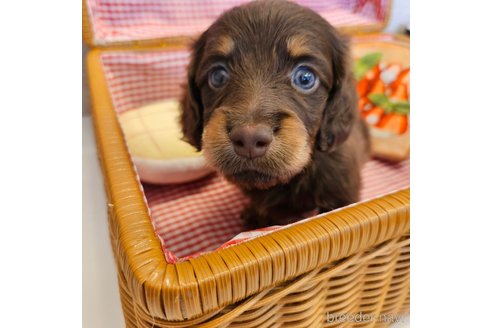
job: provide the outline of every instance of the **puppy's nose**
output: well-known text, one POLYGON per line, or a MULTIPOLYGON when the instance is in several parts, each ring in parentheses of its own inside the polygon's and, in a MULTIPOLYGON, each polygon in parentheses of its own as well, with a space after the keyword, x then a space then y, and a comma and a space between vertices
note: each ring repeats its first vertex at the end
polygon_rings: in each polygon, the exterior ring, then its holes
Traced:
POLYGON ((264 155, 273 139, 272 130, 264 125, 247 125, 245 126, 239 126, 233 128, 229 136, 233 144, 235 152, 240 156, 251 159, 260 157, 264 155))

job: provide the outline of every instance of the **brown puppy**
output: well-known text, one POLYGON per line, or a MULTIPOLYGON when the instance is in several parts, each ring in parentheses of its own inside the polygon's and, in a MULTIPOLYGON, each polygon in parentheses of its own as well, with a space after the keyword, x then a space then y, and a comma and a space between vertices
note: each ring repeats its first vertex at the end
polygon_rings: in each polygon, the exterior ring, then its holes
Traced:
POLYGON ((323 211, 331 210, 357 201, 360 187, 360 169, 368 154, 369 146, 367 128, 359 117, 356 103, 357 99, 351 71, 348 46, 333 27, 315 12, 295 4, 283 1, 258 1, 234 8, 223 14, 194 44, 191 64, 189 68, 187 91, 182 102, 183 111, 181 121, 185 139, 199 150, 203 149, 205 159, 229 180, 238 185, 251 199, 251 204, 242 214, 248 228, 289 223, 316 209, 323 211))

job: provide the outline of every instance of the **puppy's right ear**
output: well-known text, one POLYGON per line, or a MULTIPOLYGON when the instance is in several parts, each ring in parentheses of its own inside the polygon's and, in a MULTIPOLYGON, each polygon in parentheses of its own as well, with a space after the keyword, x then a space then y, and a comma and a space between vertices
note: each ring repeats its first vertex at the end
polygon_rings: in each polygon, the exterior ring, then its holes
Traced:
POLYGON ((203 104, 201 98, 200 91, 196 83, 196 72, 202 56, 205 43, 205 33, 194 43, 191 56, 191 60, 188 69, 187 84, 185 88, 183 97, 181 101, 181 124, 184 140, 194 146, 197 150, 201 150, 203 127, 203 104))
POLYGON ((330 38, 328 42, 331 45, 329 58, 332 64, 333 78, 333 85, 330 91, 327 103, 325 108, 321 125, 317 138, 317 146, 319 150, 329 152, 334 150, 341 144, 346 141, 358 117, 357 98, 355 86, 352 74, 349 53, 350 53, 348 40, 342 36, 331 26, 331 33, 326 33, 330 38))

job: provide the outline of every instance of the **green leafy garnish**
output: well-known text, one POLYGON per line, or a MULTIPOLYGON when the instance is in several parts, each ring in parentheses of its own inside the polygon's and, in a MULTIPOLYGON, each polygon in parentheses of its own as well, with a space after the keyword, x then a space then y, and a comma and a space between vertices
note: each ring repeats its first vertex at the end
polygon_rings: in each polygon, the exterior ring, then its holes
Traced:
POLYGON ((410 105, 408 101, 397 101, 392 103, 393 108, 392 106, 394 112, 404 115, 408 115, 410 112, 410 105))
POLYGON ((354 74, 356 79, 359 80, 370 70, 376 65, 378 64, 381 59, 383 55, 382 53, 378 52, 374 53, 371 53, 366 55, 355 61, 354 68, 354 74))
POLYGON ((381 93, 376 93, 368 95, 369 100, 374 104, 382 108, 390 106, 390 102, 389 98, 385 95, 381 93))
POLYGON ((397 113, 403 115, 408 115, 410 112, 410 105, 408 101, 402 101, 398 100, 396 101, 389 99, 385 94, 378 93, 368 95, 369 100, 375 105, 382 108, 386 113, 397 113))

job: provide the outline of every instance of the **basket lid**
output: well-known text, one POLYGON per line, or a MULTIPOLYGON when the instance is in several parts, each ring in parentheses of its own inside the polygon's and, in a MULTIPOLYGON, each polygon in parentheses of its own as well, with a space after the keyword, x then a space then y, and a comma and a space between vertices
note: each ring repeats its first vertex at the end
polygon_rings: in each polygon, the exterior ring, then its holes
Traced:
MULTIPOLYGON (((228 9, 249 1, 245 0, 83 0, 83 34, 85 42, 90 46, 101 47, 144 44, 149 45, 155 45, 178 40, 185 40, 195 36, 207 29, 219 15, 228 9)), ((391 0, 296 0, 295 2, 313 9, 335 26, 348 33, 357 32, 374 32, 382 30, 386 26, 391 0)))

